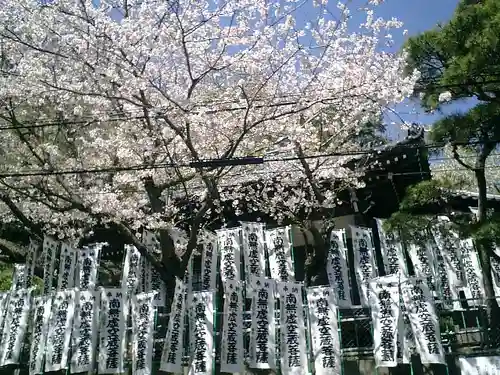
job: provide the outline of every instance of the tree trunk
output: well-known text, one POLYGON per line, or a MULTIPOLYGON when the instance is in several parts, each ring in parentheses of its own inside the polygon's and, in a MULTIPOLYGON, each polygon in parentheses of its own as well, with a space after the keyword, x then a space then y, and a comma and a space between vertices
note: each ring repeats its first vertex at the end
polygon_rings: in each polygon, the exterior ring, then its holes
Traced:
POLYGON ((327 256, 328 252, 328 242, 319 230, 312 223, 309 229, 312 234, 314 242, 312 246, 312 252, 308 254, 305 266, 305 282, 306 286, 313 286, 328 285, 328 281, 326 269, 327 256))
MULTIPOLYGON (((476 241, 476 245, 478 249, 483 278, 487 320, 489 329, 488 340, 488 345, 497 345, 500 341, 500 310, 494 294, 493 281, 491 272, 490 245, 487 241, 476 241)), ((479 227, 487 222, 487 188, 484 165, 484 159, 479 158, 474 171, 478 186, 478 203, 477 222, 479 227)))

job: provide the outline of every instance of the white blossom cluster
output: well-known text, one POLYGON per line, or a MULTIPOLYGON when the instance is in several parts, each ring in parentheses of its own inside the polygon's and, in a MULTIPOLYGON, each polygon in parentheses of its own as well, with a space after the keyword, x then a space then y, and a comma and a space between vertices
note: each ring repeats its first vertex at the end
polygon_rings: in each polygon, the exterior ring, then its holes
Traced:
MULTIPOLYGON (((393 30, 402 26, 398 20, 375 19, 373 7, 382 1, 371 1, 364 10, 367 20, 353 32, 347 5, 318 1, 305 24, 298 16, 310 3, 303 0, 246 0, 198 1, 130 0, 126 1, 58 0, 3 0, 0 9, 0 43, 2 48, 0 86, 1 115, 0 161, 0 194, 8 196, 24 214, 70 236, 78 235, 72 225, 75 221, 87 222, 89 227, 97 220, 120 220, 134 227, 174 227, 176 210, 171 198, 183 194, 186 198, 203 200, 206 196, 208 178, 216 182, 222 200, 248 199, 258 202, 258 208, 277 217, 287 215, 281 207, 310 209, 338 204, 334 191, 325 192, 322 201, 310 200, 312 186, 321 180, 340 179, 356 186, 359 175, 344 168, 346 158, 326 156, 305 160, 315 183, 296 183, 306 178, 304 164, 297 160, 271 161, 258 165, 196 170, 186 164, 195 160, 256 156, 273 159, 269 152, 285 138, 293 155, 324 155, 335 151, 356 150, 359 146, 349 140, 368 121, 379 119, 385 109, 401 102, 412 93, 418 72, 408 77, 403 75, 405 56, 386 53, 381 49, 393 30), (264 189, 237 189, 227 193, 227 185, 237 186, 257 179, 264 189), (151 211, 153 190, 164 203, 161 212, 151 211), (46 171, 46 176, 7 176, 13 174, 46 171), (50 172, 75 170, 94 172, 54 175, 50 172), (266 198, 267 188, 277 189, 278 193, 266 198), (147 181, 152 182, 156 190, 147 189, 147 181)), ((11 219, 10 210, 0 200, 0 220, 11 219)))

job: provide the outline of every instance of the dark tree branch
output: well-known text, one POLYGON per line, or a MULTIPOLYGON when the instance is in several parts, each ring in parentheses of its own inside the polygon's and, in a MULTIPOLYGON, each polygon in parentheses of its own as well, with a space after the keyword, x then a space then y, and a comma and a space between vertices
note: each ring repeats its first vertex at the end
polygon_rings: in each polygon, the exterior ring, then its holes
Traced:
POLYGON ((462 166, 467 169, 472 171, 475 169, 473 168, 475 167, 471 166, 463 161, 460 156, 457 149, 458 145, 454 143, 452 146, 452 151, 454 159, 462 166))
MULTIPOLYGON (((0 250, 3 255, 7 256, 12 263, 26 263, 26 252, 22 251, 20 246, 10 241, 0 238, 0 250)), ((43 279, 43 269, 39 267, 35 267, 35 275, 43 279)))
POLYGON ((15 217, 28 229, 29 229, 32 234, 40 239, 43 239, 43 233, 40 227, 27 217, 12 200, 7 194, 0 193, 0 201, 4 202, 4 203, 10 210, 15 217))

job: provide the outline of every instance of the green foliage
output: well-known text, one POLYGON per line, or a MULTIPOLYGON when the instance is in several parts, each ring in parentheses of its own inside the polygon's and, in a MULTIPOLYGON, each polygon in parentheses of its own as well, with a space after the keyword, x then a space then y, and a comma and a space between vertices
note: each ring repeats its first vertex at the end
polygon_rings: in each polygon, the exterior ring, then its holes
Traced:
POLYGON ((475 98, 481 102, 465 113, 452 114, 436 122, 433 126, 430 136, 432 141, 454 143, 477 142, 467 149, 475 151, 485 159, 500 141, 500 63, 500 2, 496 0, 472 1, 462 0, 448 23, 409 39, 405 46, 409 53, 408 64, 409 69, 418 69, 421 73, 416 92, 422 95, 421 104, 428 109, 437 109, 443 104, 439 101, 440 94, 448 99, 444 102, 467 98, 475 98))
MULTIPOLYGON (((8 263, 0 262, 0 292, 9 291, 12 285, 13 276, 14 270, 14 264, 8 263)), ((39 278, 35 276, 33 279, 34 288, 33 295, 40 295, 43 285, 43 281, 39 278)))
POLYGON ((405 46, 411 56, 408 61, 411 71, 415 68, 421 71, 422 75, 418 85, 418 91, 424 93, 423 104, 428 108, 435 108, 439 105, 438 98, 441 92, 449 90, 452 94, 454 99, 468 97, 476 97, 481 100, 489 102, 497 98, 500 91, 500 2, 495 0, 471 1, 461 0, 452 18, 448 23, 409 39, 405 46))

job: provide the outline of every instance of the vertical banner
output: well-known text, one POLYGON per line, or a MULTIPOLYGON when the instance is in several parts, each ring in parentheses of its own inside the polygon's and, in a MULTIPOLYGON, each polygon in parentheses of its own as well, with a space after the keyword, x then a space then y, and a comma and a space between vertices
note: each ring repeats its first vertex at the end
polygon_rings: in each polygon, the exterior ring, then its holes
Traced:
POLYGON ((46 295, 52 291, 52 287, 54 272, 56 256, 57 256, 58 242, 47 236, 45 236, 43 242, 43 255, 44 260, 43 281, 43 294, 46 295))
POLYGON ((252 305, 250 347, 250 368, 263 369, 276 369, 276 351, 274 306, 275 304, 274 293, 275 281, 262 277, 257 278, 253 277, 251 281, 252 293, 252 305))
POLYGON ((280 306, 281 348, 280 352, 281 360, 281 370, 283 374, 298 375, 305 375, 309 373, 308 366, 308 360, 306 350, 305 326, 302 296, 302 285, 295 283, 283 283, 277 282, 277 289, 280 300, 280 306))
POLYGON ((381 219, 376 219, 377 227, 380 240, 380 246, 382 258, 386 275, 397 274, 400 272, 404 275, 408 275, 407 268, 403 251, 402 243, 398 235, 394 233, 385 231, 383 227, 385 221, 381 219))
POLYGON ((155 307, 164 307, 166 300, 166 286, 159 273, 149 262, 148 264, 150 276, 150 287, 147 289, 150 291, 154 291, 154 298, 153 302, 155 307))
POLYGON ((193 324, 192 335, 191 339, 194 343, 193 347, 192 360, 189 367, 188 375, 211 375, 215 364, 214 351, 214 339, 213 335, 214 325, 214 292, 203 291, 205 292, 194 292, 191 294, 190 307, 190 320, 193 324))
POLYGON ((52 307, 52 315, 50 320, 47 341, 47 348, 45 358, 45 372, 58 371, 62 369, 66 369, 68 365, 68 354, 70 347, 70 341, 75 308, 75 290, 68 290, 66 291, 60 291, 55 294, 52 307))
POLYGON ((372 234, 370 229, 353 226, 351 226, 352 240, 353 245, 354 265, 358 287, 359 288, 360 302, 362 306, 369 307, 369 296, 370 292, 369 285, 369 281, 373 278, 377 276, 372 238, 372 234))
POLYGON ((0 367, 11 364, 19 364, 20 354, 27 330, 30 309, 31 289, 21 289, 23 290, 12 291, 8 300, 6 316, 0 346, 0 367))
MULTIPOLYGON (((403 318, 400 313, 398 324, 397 339, 397 363, 409 364, 411 360, 411 354, 408 339, 408 328, 403 318)), ((402 307, 401 312, 402 314, 402 307)), ((410 331, 411 333, 411 326, 410 331)))
POLYGON ((398 324, 397 347, 397 363, 410 364, 411 360, 411 353, 415 346, 413 333, 409 319, 408 313, 405 305, 403 296, 401 288, 401 282, 407 279, 402 275, 399 281, 399 300, 400 314, 398 324))
POLYGON ((216 288, 217 266, 217 260, 218 262, 217 254, 217 237, 207 239, 203 245, 202 261, 201 268, 201 285, 202 283, 201 290, 206 291, 214 291, 216 288))
POLYGON ((467 285, 467 287, 463 289, 465 294, 468 299, 468 305, 478 307, 484 305, 484 286, 481 269, 477 252, 474 246, 472 239, 460 240, 460 252, 462 257, 467 285))
POLYGON ((76 251, 66 243, 62 243, 61 248, 60 257, 60 261, 58 279, 57 291, 60 291, 73 288, 75 279, 76 259, 76 251))
POLYGON ((244 302, 243 298, 242 287, 239 281, 228 281, 224 286, 224 314, 222 336, 220 371, 227 373, 242 373, 244 370, 244 360, 243 333, 244 329, 243 324, 243 310, 244 302))
POLYGON ((345 229, 331 231, 329 249, 327 257, 327 275, 329 280, 329 284, 335 289, 337 303, 340 308, 350 308, 352 305, 347 258, 347 247, 345 241, 345 229))
POLYGON ((462 310, 462 308, 459 299, 460 298, 458 288, 453 286, 452 281, 449 276, 453 274, 453 270, 450 268, 449 263, 443 255, 443 250, 439 246, 435 246, 434 249, 436 263, 437 285, 439 289, 442 305, 444 309, 462 310))
MULTIPOLYGON (((4 323, 5 320, 8 303, 10 293, 8 292, 4 292, 6 293, 0 293, 0 336, 3 331, 4 323)), ((1 346, 1 340, 0 342, 0 348, 1 346)))
POLYGON ((24 289, 26 284, 27 268, 25 264, 14 264, 14 267, 12 283, 11 289, 13 290, 17 290, 24 289))
POLYGON ((73 348, 70 369, 71 373, 90 372, 94 372, 94 365, 96 358, 95 354, 97 349, 100 299, 101 296, 99 291, 78 291, 76 294, 76 308, 72 336, 73 348))
POLYGON ((126 348, 125 344, 126 332, 126 318, 129 307, 127 302, 127 298, 122 289, 114 288, 103 288, 101 292, 101 304, 100 335, 98 373, 107 374, 116 374, 125 372, 124 365, 124 359, 126 348))
POLYGON ((240 271, 240 261, 241 257, 240 246, 240 240, 241 228, 236 228, 234 229, 225 229, 217 231, 218 246, 221 254, 221 278, 223 283, 234 280, 241 280, 240 271))
MULTIPOLYGON (((157 270, 149 263, 147 263, 148 268, 150 284, 146 290, 155 292, 154 299, 154 306, 160 307, 164 307, 166 302, 166 286, 157 270)), ((154 233, 145 230, 144 235, 144 243, 151 252, 156 253, 160 251, 158 240, 156 238, 154 233)))
POLYGON ((459 241, 458 236, 450 230, 445 219, 432 231, 436 245, 437 251, 439 255, 437 260, 439 269, 441 273, 446 272, 449 286, 441 285, 443 292, 449 287, 449 293, 452 301, 447 305, 452 305, 454 309, 462 309, 459 300, 459 291, 466 286, 466 280, 465 273, 462 261, 462 254, 459 253, 459 241))
POLYGON ((99 264, 99 255, 102 248, 105 244, 103 243, 97 243, 88 246, 84 246, 79 252, 78 261, 78 268, 79 272, 78 279, 79 281, 78 286, 80 290, 87 290, 94 291, 96 286, 97 280, 97 272, 99 264))
MULTIPOLYGON (((415 233, 411 243, 408 244, 408 251, 410 259, 413 265, 414 271, 416 276, 425 279, 429 288, 432 292, 436 291, 437 280, 435 279, 441 277, 438 265, 438 256, 434 250, 436 250, 432 245, 431 240, 423 234, 415 233)), ((444 276, 447 281, 447 273, 444 276)))
POLYGON ((307 296, 310 326, 310 332, 312 347, 312 355, 314 363, 315 375, 341 375, 341 358, 340 343, 338 331, 337 310, 335 302, 336 297, 334 289, 330 287, 315 287, 307 289, 307 296))
POLYGON ((160 363, 160 370, 165 372, 174 373, 182 373, 182 359, 184 344, 184 319, 186 308, 186 301, 187 287, 182 280, 176 278, 176 286, 171 308, 169 320, 160 363))
POLYGON ((400 310, 399 306, 400 302, 399 293, 400 275, 397 274, 376 278, 370 281, 370 294, 371 310, 373 326, 374 350, 374 356, 376 367, 397 367, 397 350, 398 328, 400 314, 400 310))
POLYGON ((34 307, 33 318, 33 331, 31 339, 29 366, 29 375, 38 374, 43 374, 44 370, 43 363, 48 332, 52 303, 52 298, 49 296, 34 297, 33 309, 34 307))
POLYGON ((271 277, 277 281, 282 282, 291 282, 295 280, 294 271, 292 260, 292 252, 291 229, 290 227, 283 227, 265 231, 265 239, 268 252, 271 277))
POLYGON ((259 277, 265 275, 265 253, 264 249, 265 245, 264 234, 264 224, 255 222, 242 222, 242 230, 243 248, 245 267, 245 281, 249 284, 252 277, 259 277))
POLYGON ((151 272, 150 274, 151 269, 149 265, 149 263, 145 257, 141 257, 140 260, 139 264, 138 281, 138 287, 136 288, 136 292, 137 294, 149 292, 151 290, 147 289, 150 288, 151 284, 151 272))
MULTIPOLYGON (((490 257, 491 267, 491 271, 493 282, 494 293, 497 299, 500 298, 500 262, 494 257, 490 257)), ((500 248, 496 247, 496 249, 492 250, 498 255, 500 255, 500 248)))
POLYGON ((37 242, 30 239, 30 244, 29 244, 26 256, 26 261, 27 271, 25 288, 28 288, 32 286, 32 280, 35 273, 36 262, 38 253, 37 255, 39 245, 37 242))
POLYGON ((428 287, 421 278, 410 278, 402 284, 401 288, 409 319, 415 338, 416 350, 420 356, 422 364, 435 363, 445 364, 445 360, 443 348, 440 339, 440 330, 433 299, 428 287))
POLYGON ((123 269, 122 282, 122 289, 126 291, 127 295, 131 295, 135 293, 139 285, 140 259, 141 257, 139 251, 132 245, 125 245, 125 257, 123 269))
POLYGON ((137 294, 132 297, 132 328, 133 332, 132 349, 132 375, 152 375, 152 360, 154 345, 153 341, 154 337, 154 292, 137 294))

